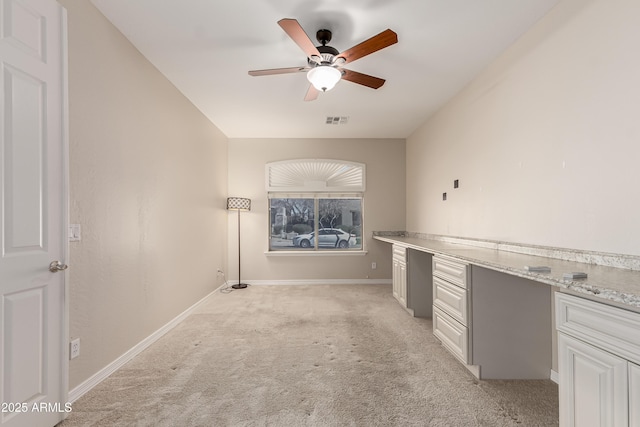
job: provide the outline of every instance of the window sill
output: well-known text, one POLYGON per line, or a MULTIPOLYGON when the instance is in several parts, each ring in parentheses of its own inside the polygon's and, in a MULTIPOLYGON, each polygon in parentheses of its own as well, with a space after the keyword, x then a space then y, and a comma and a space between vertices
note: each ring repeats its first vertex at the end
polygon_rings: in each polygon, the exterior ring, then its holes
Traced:
POLYGON ((351 250, 343 251, 337 250, 317 251, 313 251, 264 251, 265 255, 269 257, 272 256, 363 256, 369 252, 365 250, 351 250))

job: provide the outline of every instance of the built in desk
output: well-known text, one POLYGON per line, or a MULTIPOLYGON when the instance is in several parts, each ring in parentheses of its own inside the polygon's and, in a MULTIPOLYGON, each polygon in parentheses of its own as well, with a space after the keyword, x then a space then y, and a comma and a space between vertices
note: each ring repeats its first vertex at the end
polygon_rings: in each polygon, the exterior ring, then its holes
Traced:
POLYGON ((426 238, 389 233, 374 233, 374 239, 392 245, 393 273, 393 294, 402 306, 414 316, 432 318, 434 336, 479 379, 552 379, 559 384, 560 426, 589 425, 609 425, 640 426, 640 257, 444 237, 426 238), (566 278, 565 273, 586 272, 585 279, 566 278), (548 272, 533 271, 532 267, 548 267, 548 272))

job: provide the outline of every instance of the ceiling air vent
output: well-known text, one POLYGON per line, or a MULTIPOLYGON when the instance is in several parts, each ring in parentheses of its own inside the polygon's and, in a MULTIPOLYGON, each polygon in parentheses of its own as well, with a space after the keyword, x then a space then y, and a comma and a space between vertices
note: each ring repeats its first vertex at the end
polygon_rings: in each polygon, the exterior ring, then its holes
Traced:
POLYGON ((349 117, 345 116, 328 116, 326 119, 326 124, 331 125, 343 125, 348 123, 348 121, 349 117))

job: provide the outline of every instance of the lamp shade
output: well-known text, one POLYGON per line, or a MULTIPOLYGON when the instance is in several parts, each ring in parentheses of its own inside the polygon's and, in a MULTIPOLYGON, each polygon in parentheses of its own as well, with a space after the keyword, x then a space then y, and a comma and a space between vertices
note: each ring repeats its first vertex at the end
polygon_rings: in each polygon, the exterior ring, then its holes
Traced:
POLYGON ((342 73, 337 69, 328 65, 320 65, 314 68, 313 68, 307 72, 307 78, 312 85, 318 90, 323 91, 331 90, 342 77, 342 73))
POLYGON ((249 211, 251 208, 251 200, 247 198, 229 197, 227 200, 227 210, 242 210, 249 211))

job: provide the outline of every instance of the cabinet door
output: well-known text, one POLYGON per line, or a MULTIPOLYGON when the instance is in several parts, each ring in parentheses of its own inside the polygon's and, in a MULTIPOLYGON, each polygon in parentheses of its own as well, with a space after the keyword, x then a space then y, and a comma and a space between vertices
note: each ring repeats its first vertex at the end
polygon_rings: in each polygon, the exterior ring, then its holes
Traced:
POLYGON ((399 261, 398 261, 394 259, 393 261, 392 272, 392 291, 394 298, 398 299, 398 285, 399 277, 398 279, 399 273, 399 261))
POLYGON ((640 366, 630 363, 629 364, 629 426, 640 426, 640 366))
POLYGON ((399 263, 398 274, 398 299, 405 309, 407 306, 407 280, 406 263, 399 263))
POLYGON ((560 426, 565 427, 616 426, 628 426, 628 394, 627 361, 612 354, 559 332, 558 336, 559 392, 560 426))
POLYGON ((393 289, 393 295, 400 303, 403 307, 407 308, 407 293, 406 264, 400 261, 394 260, 393 263, 392 279, 393 289))

